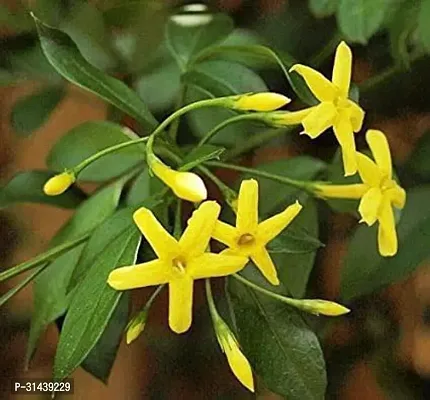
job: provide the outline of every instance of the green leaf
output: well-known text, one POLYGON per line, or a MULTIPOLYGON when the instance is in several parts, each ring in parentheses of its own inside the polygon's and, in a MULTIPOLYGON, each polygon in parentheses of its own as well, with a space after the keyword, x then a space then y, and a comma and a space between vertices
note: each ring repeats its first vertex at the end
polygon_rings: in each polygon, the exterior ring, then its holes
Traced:
MULTIPOLYGON (((74 128, 67 133, 54 145, 49 154, 47 160, 47 164, 49 168, 59 172, 72 168, 87 158, 100 151, 111 146, 115 145, 138 138, 132 131, 127 128, 121 126, 107 121, 91 121, 82 124, 74 128)), ((116 152, 102 157, 83 170, 78 177, 79 180, 97 181, 103 181, 117 177, 141 163, 144 164, 145 150, 145 144, 139 144, 127 147, 116 152)))
POLYGON ((15 103, 11 113, 11 123, 14 130, 20 135, 25 137, 29 135, 34 131, 38 129, 48 120, 50 115, 63 98, 65 93, 63 87, 49 87, 41 90, 22 99, 20 99, 15 103))
POLYGON ((128 321, 129 297, 126 292, 122 297, 109 322, 105 330, 93 349, 90 352, 81 365, 85 370, 106 384, 108 380, 121 340, 123 333, 128 321))
POLYGON ((172 16, 170 21, 166 24, 166 41, 169 49, 182 71, 186 71, 190 60, 202 50, 223 40, 233 31, 234 25, 230 17, 224 14, 217 14, 213 15, 206 13, 195 13, 193 14, 179 14, 172 16), (185 18, 189 21, 194 18, 195 24, 191 26, 183 22, 185 18))
POLYGON ((48 196, 44 194, 43 187, 47 180, 56 175, 52 172, 48 171, 39 171, 27 171, 18 173, 4 186, 0 188, 0 209, 18 203, 27 203, 25 202, 47 204, 64 208, 76 208, 86 197, 84 193, 74 186, 59 196, 48 196))
POLYGON ((421 0, 421 5, 418 16, 418 31, 419 37, 427 52, 430 52, 430 28, 429 24, 430 16, 430 0, 421 0))
POLYGON ((312 252, 325 245, 316 237, 311 236, 306 230, 288 227, 285 231, 272 240, 267 246, 269 253, 274 254, 302 254, 312 252))
POLYGON ((390 0, 341 0, 337 12, 338 25, 343 34, 351 41, 366 44, 369 39, 378 31, 384 21, 387 12, 389 12, 392 1, 390 0))
POLYGON ((164 183, 155 176, 152 176, 146 168, 136 179, 132 184, 126 198, 126 204, 130 206, 135 206, 142 205, 147 198, 159 192, 165 188, 164 183))
POLYGON ((335 13, 337 9, 339 4, 339 0, 309 0, 309 7, 311 11, 316 17, 321 18, 327 17, 335 13))
POLYGON ((316 336, 310 329, 297 310, 258 294, 242 284, 230 278, 229 285, 229 290, 233 307, 239 342, 256 373, 261 377, 268 388, 290 400, 320 400, 324 398, 326 383, 326 376, 323 355, 316 336))
POLYGON ((415 147, 414 151, 409 158, 406 164, 407 168, 411 170, 422 178, 427 179, 430 177, 430 164, 429 160, 430 152, 430 131, 427 131, 419 140, 415 147))
POLYGON ((63 379, 68 376, 84 361, 101 337, 117 307, 121 298, 122 293, 109 287, 106 281, 110 272, 117 267, 134 263, 137 256, 137 250, 140 240, 140 234, 134 226, 115 239, 97 261, 74 293, 62 330, 55 358, 53 375, 55 379, 63 379))
MULTIPOLYGON (((249 69, 239 64, 225 61, 208 61, 198 65, 194 69, 183 75, 183 82, 187 84, 187 101, 188 103, 207 98, 224 96, 242 93, 268 91, 267 87, 264 82, 259 76, 249 69)), ((198 137, 202 137, 211 129, 226 119, 237 114, 231 111, 219 108, 204 109, 196 110, 187 115, 188 120, 194 132, 198 137)), ((231 126, 227 127, 217 134, 212 143, 233 144, 240 139, 244 139, 254 132, 257 132, 257 124, 248 122, 239 122, 231 126)))
POLYGON ((76 85, 94 93, 136 119, 143 126, 149 130, 153 130, 157 125, 157 121, 149 111, 146 106, 134 92, 122 82, 110 76, 105 74, 87 62, 83 57, 75 44, 68 35, 58 30, 48 26, 33 16, 35 20, 39 35, 43 51, 48 60, 60 75, 76 85))
POLYGON ((198 148, 195 148, 188 153, 184 159, 181 168, 184 170, 190 170, 196 166, 208 161, 213 160, 219 160, 221 155, 225 150, 224 148, 217 146, 206 144, 198 148))
POLYGON ((426 186, 413 189, 407 192, 407 201, 400 222, 397 226, 397 232, 399 240, 399 251, 394 257, 383 257, 379 255, 377 248, 377 225, 369 227, 363 225, 359 227, 351 239, 346 256, 344 260, 341 278, 341 297, 345 302, 372 292, 384 286, 403 279, 412 272, 424 261, 430 256, 430 250, 428 245, 430 238, 430 212, 427 205, 430 200, 430 187, 426 186))
MULTIPOLYGON (((33 354, 40 336, 49 324, 65 313, 70 302, 70 294, 67 289, 73 272, 85 253, 83 244, 59 257, 47 267, 35 281, 34 287, 35 295, 35 309, 32 315, 26 361, 29 362, 33 354)), ((114 212, 118 205, 124 181, 118 181, 99 191, 82 204, 68 222, 53 239, 51 245, 55 246, 81 236, 96 228, 114 212)))

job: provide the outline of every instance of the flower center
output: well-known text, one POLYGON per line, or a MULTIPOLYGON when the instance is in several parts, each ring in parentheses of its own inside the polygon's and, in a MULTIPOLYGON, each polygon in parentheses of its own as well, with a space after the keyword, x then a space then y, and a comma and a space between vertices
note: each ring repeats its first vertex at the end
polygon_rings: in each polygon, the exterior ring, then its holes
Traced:
POLYGON ((394 180, 390 179, 387 177, 383 177, 381 181, 381 189, 383 192, 387 190, 391 189, 395 187, 396 183, 394 180))
POLYGON ((255 242, 255 238, 252 234, 248 233, 244 233, 246 234, 241 235, 237 241, 238 245, 240 246, 244 246, 251 245, 255 242))
POLYGON ((186 263, 184 259, 180 257, 178 257, 174 259, 173 258, 172 263, 173 269, 181 274, 185 274, 186 270, 186 263))

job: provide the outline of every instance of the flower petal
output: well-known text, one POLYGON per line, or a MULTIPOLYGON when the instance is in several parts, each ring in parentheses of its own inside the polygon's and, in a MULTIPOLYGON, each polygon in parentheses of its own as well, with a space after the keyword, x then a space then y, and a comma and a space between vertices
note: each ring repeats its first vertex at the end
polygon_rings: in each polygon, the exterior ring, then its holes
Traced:
POLYGON ((389 145, 386 137, 381 131, 377 130, 368 130, 366 134, 366 140, 372 152, 373 157, 377 165, 382 172, 382 174, 390 180, 392 176, 392 163, 389 145))
POLYGON ((351 78, 352 64, 352 54, 351 50, 347 44, 343 40, 338 46, 336 52, 333 70, 332 78, 332 82, 339 88, 340 92, 343 97, 348 97, 351 78))
POLYGON ((349 118, 354 132, 358 132, 361 128, 364 120, 365 113, 361 107, 357 104, 351 100, 347 100, 348 104, 349 118))
POLYGON ((171 266, 165 262, 158 259, 140 264, 118 268, 112 271, 109 275, 107 282, 111 287, 117 290, 125 290, 162 284, 167 283, 171 277, 171 266))
POLYGON ((288 206, 284 211, 267 219, 259 224, 257 234, 258 239, 257 240, 265 245, 266 244, 282 232, 292 221, 299 213, 303 207, 297 200, 293 205, 288 206))
POLYGON ((237 245, 236 241, 238 236, 237 229, 230 225, 218 220, 215 224, 214 229, 212 233, 212 237, 216 240, 230 247, 233 247, 237 245))
POLYGON ((143 207, 134 212, 133 218, 136 224, 159 258, 169 258, 177 252, 179 248, 177 242, 165 229, 149 209, 143 207))
POLYGON ((258 183, 255 179, 242 180, 238 197, 238 206, 236 222, 236 226, 240 233, 250 233, 255 231, 258 225, 258 183))
POLYGON ((218 203, 214 201, 206 201, 200 205, 198 209, 194 211, 183 234, 179 241, 179 245, 181 249, 181 254, 188 256, 198 255, 205 252, 221 209, 218 203))
POLYGON ((361 178, 364 183, 370 186, 379 187, 381 179, 380 171, 376 164, 367 156, 359 152, 356 153, 358 171, 361 178))
POLYGON ((273 121, 278 125, 282 126, 289 125, 293 125, 302 123, 303 119, 307 117, 317 106, 313 106, 302 110, 289 112, 287 111, 281 111, 272 113, 269 115, 273 115, 273 121))
POLYGON ((252 371, 249 362, 241 351, 237 343, 236 344, 233 338, 226 343, 223 348, 225 352, 228 362, 229 366, 236 377, 246 388, 252 392, 254 392, 254 383, 252 371))
POLYGON ((406 201, 406 192, 403 188, 396 184, 397 185, 393 188, 389 189, 386 191, 386 197, 387 195, 390 199, 390 200, 395 207, 399 209, 403 209, 404 206, 406 201))
POLYGON ((186 275, 182 277, 169 282, 169 325, 172 330, 177 333, 182 333, 188 330, 191 325, 192 321, 193 284, 193 279, 186 275))
POLYGON ((379 187, 376 188, 374 187, 368 190, 361 200, 359 206, 358 210, 362 218, 360 222, 364 221, 370 226, 374 224, 378 217, 378 211, 381 204, 382 198, 382 193, 379 187))
POLYGON ((219 277, 229 275, 238 272, 245 266, 248 261, 247 257, 228 255, 220 254, 206 253, 194 258, 187 264, 187 273, 194 279, 200 279, 214 277, 219 277))
POLYGON ((354 175, 357 171, 357 163, 355 142, 353 130, 350 122, 348 118, 342 113, 338 120, 334 126, 334 132, 337 139, 342 149, 342 156, 344 168, 344 175, 347 176, 354 175))
POLYGON ((334 85, 326 78, 322 74, 315 70, 307 66, 299 64, 295 64, 290 70, 290 73, 294 71, 301 75, 305 81, 309 88, 318 100, 322 102, 328 101, 329 102, 333 101, 336 96, 336 89, 334 85))
POLYGON ((251 259, 261 272, 268 281, 273 285, 279 285, 279 281, 276 269, 272 260, 267 250, 263 246, 253 252, 251 255, 251 259))
POLYGON ((317 195, 323 198, 335 198, 356 199, 360 199, 368 190, 368 186, 364 184, 335 185, 327 184, 317 184, 313 186, 316 190, 317 195))
POLYGON ((306 134, 312 138, 316 138, 327 129, 333 125, 335 118, 337 113, 336 108, 333 103, 329 102, 324 102, 313 108, 312 112, 307 116, 303 119, 302 123, 304 130, 303 134, 306 134))
POLYGON ((395 225, 395 220, 394 215, 389 199, 385 198, 382 202, 379 212, 378 245, 379 251, 382 256, 394 256, 397 252, 398 247, 398 243, 395 225))

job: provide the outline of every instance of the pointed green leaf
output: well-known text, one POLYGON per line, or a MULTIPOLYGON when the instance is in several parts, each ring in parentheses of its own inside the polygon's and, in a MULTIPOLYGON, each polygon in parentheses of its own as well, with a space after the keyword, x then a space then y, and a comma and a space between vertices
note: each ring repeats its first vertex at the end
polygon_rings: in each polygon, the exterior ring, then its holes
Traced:
POLYGON ((133 264, 137 256, 137 250, 140 240, 140 235, 135 226, 131 228, 115 239, 108 248, 97 261, 84 280, 74 293, 63 327, 60 338, 54 363, 54 370, 53 374, 55 379, 63 379, 71 374, 85 359, 94 347, 104 332, 120 300, 122 293, 109 287, 107 283, 107 277, 112 270, 120 266, 133 264))
POLYGON ((51 205, 64 208, 76 208, 87 196, 74 185, 64 193, 58 196, 48 196, 43 193, 43 187, 47 180, 56 174, 49 171, 27 171, 18 173, 4 186, 0 188, 0 209, 18 203, 38 203, 51 205))
MULTIPOLYGON (((51 150, 47 158, 47 164, 49 168, 59 172, 72 168, 87 158, 100 151, 108 147, 139 138, 132 131, 125 127, 106 121, 90 121, 77 126, 71 130, 58 140, 51 150)), ((111 154, 102 157, 83 170, 78 177, 79 180, 98 181, 103 181, 117 177, 134 167, 140 164, 144 165, 145 149, 144 143, 127 147, 111 154)))
POLYGON ((11 113, 11 124, 16 133, 22 136, 28 136, 34 131, 38 129, 48 120, 50 115, 63 98, 65 93, 63 87, 48 87, 50 88, 45 88, 22 99, 20 99, 15 103, 11 113))
POLYGON ((181 168, 188 171, 201 164, 208 161, 213 160, 219 160, 221 155, 225 150, 224 148, 217 146, 206 144, 198 148, 195 148, 188 153, 185 157, 182 164, 181 168))
POLYGON ((84 59, 76 45, 68 35, 61 31, 48 26, 38 19, 33 14, 38 31, 43 51, 48 60, 60 75, 74 84, 94 93, 136 119, 143 126, 149 130, 153 130, 157 124, 156 120, 139 97, 128 87, 124 83, 119 80, 107 75, 90 64, 84 59))

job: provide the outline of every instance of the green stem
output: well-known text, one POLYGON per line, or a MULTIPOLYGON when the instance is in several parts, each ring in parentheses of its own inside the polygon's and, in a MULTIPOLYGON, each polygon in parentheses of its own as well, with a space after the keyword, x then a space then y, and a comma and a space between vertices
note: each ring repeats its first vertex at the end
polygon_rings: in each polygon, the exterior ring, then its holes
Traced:
POLYGON ((283 296, 266 289, 257 285, 243 277, 238 274, 232 274, 232 278, 233 277, 242 283, 246 285, 254 290, 259 292, 267 296, 297 308, 302 308, 301 306, 302 300, 295 299, 283 296))
POLYGON ((220 317, 216 307, 212 293, 210 279, 205 279, 205 287, 206 295, 210 313, 215 326, 215 321, 219 319, 220 319, 220 317))
POLYGON ((90 233, 87 234, 79 238, 61 245, 55 247, 37 256, 31 260, 27 261, 16 266, 8 269, 0 274, 0 282, 2 282, 13 277, 33 268, 34 268, 43 263, 50 260, 53 256, 54 257, 58 256, 64 253, 71 248, 75 247, 83 242, 89 237, 90 233))
POLYGON ((163 284, 161 285, 159 285, 156 290, 152 293, 150 297, 146 303, 144 308, 147 310, 151 307, 153 303, 161 291, 163 289, 165 285, 163 284))
POLYGON ((232 117, 224 121, 217 125, 204 136, 197 145, 196 148, 200 147, 211 140, 217 133, 230 124, 241 121, 246 120, 257 120, 262 121, 262 116, 267 113, 251 113, 249 114, 243 114, 232 117))
POLYGON ((0 307, 1 307, 11 298, 15 295, 21 290, 46 268, 48 264, 40 265, 40 266, 34 270, 25 278, 18 284, 15 286, 2 296, 0 298, 0 307))
POLYGON ((312 189, 312 182, 300 181, 285 177, 273 174, 263 171, 255 169, 221 162, 213 161, 209 161, 204 164, 210 166, 234 170, 265 178, 297 188, 308 192, 314 195, 314 191, 312 189))
POLYGON ((176 210, 174 227, 173 236, 178 240, 181 235, 182 230, 181 223, 181 203, 182 203, 181 199, 177 199, 177 205, 176 210))

